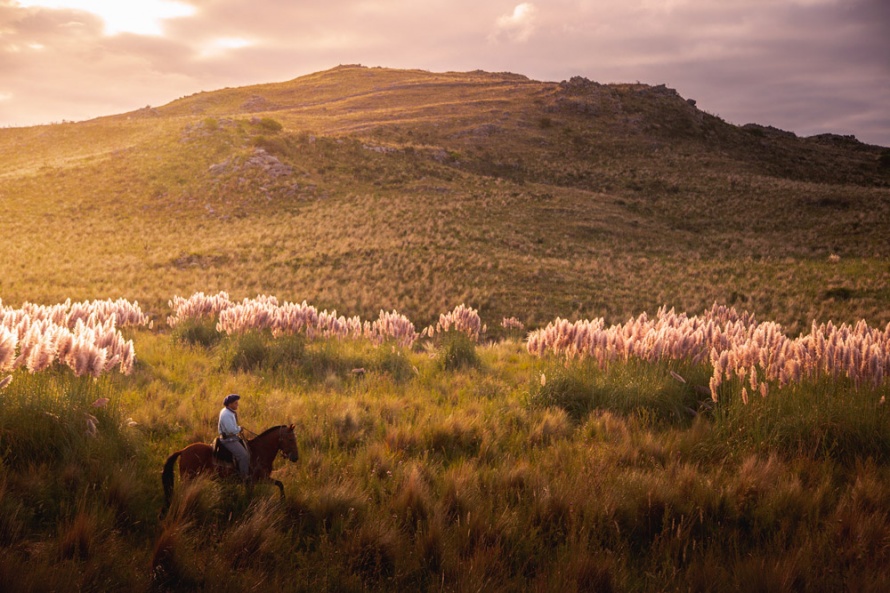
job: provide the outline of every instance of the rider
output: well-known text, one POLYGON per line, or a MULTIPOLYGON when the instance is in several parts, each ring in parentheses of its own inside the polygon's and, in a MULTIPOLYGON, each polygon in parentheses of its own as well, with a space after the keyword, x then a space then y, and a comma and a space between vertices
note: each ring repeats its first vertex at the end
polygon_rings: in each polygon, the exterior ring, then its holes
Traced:
POLYGON ((246 481, 249 477, 249 452, 241 436, 242 428, 238 425, 237 416, 237 411, 239 404, 240 396, 236 394, 229 394, 224 399, 224 407, 220 410, 218 427, 220 443, 231 453, 242 480, 246 481))

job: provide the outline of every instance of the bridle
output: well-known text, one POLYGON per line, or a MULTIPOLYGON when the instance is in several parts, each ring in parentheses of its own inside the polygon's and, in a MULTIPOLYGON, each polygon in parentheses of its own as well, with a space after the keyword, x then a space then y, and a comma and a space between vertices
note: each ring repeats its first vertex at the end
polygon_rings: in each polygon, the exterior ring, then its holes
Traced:
POLYGON ((287 430, 287 426, 280 426, 278 432, 278 436, 279 442, 278 444, 279 454, 283 455, 287 455, 283 447, 284 443, 284 436, 283 432, 287 430))

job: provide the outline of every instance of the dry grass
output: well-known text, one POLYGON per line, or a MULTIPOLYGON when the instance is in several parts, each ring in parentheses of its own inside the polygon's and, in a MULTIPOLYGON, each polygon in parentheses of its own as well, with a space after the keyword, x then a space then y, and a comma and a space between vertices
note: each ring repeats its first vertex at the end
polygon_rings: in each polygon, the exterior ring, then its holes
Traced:
POLYGON ((0 198, 5 213, 0 225, 0 291, 7 303, 112 297, 136 299, 157 316, 171 295, 226 290, 237 300, 265 293, 369 319, 393 307, 423 327, 460 302, 477 309, 495 334, 506 316, 534 328, 556 316, 604 317, 612 323, 664 304, 695 312, 715 302, 737 304, 798 331, 810 320, 889 322, 886 232, 890 219, 886 172, 877 167, 878 151, 753 133, 698 112, 668 91, 641 86, 567 86, 489 74, 439 74, 342 67, 287 83, 193 95, 156 111, 75 124, 0 131, 0 198), (263 123, 271 118, 284 126, 280 131, 263 123))
MULTIPOLYGON (((380 348, 354 341, 309 343, 302 364, 283 372, 232 372, 218 366, 231 336, 207 347, 182 342, 168 331, 135 330, 138 360, 134 373, 95 386, 114 399, 116 414, 101 421, 102 449, 80 429, 69 436, 74 454, 34 448, 28 464, 9 464, 0 486, 0 575, 16 589, 53 588, 66 581, 87 588, 182 590, 207 587, 228 591, 256 585, 316 590, 588 590, 592 583, 604 590, 667 588, 704 590, 716 583, 729 592, 753 581, 768 589, 834 590, 848 580, 875 591, 885 584, 888 433, 885 410, 868 404, 872 394, 853 389, 844 395, 843 412, 819 404, 806 416, 806 392, 784 387, 754 406, 729 398, 691 420, 650 411, 671 408, 673 398, 687 396, 684 386, 658 365, 615 363, 605 372, 536 359, 514 341, 477 346, 479 366, 445 371, 434 352, 405 351, 401 354, 417 371, 400 380, 372 364, 380 348), (213 435, 220 394, 233 391, 243 394, 242 423, 254 430, 285 421, 296 422, 302 462, 275 466, 288 496, 282 504, 274 488, 258 487, 250 499, 239 486, 200 479, 177 484, 172 506, 162 521, 158 470, 169 451, 213 435), (541 407, 533 396, 546 386, 560 385, 559 369, 574 381, 572 389, 596 397, 595 407, 574 417, 560 407, 541 407), (821 448, 801 447, 797 436, 830 425, 840 435, 866 417, 877 418, 857 443, 821 448), (25 562, 43 567, 38 574, 18 570, 25 562), (356 363, 367 370, 362 377, 351 376, 356 363), (120 420, 133 417, 135 429, 120 420)), ((0 411, 0 436, 4 450, 21 450, 23 405, 41 417, 43 407, 75 426, 79 416, 24 397, 43 381, 61 386, 77 379, 65 368, 30 377, 20 370, 4 391, 6 404, 0 411)), ((706 382, 710 369, 680 368, 689 383, 706 382)), ((98 395, 92 391, 66 405, 86 405, 98 395)))
POLYGON ((698 111, 668 90, 635 85, 547 84, 505 74, 437 74, 346 67, 281 84, 198 94, 157 109, 87 122, 0 132, 0 290, 5 306, 120 297, 139 301, 156 329, 126 329, 138 354, 132 374, 85 378, 57 366, 35 374, 17 368, 0 405, 0 580, 9 591, 94 590, 496 591, 739 590, 887 590, 890 428, 885 389, 825 378, 780 386, 744 405, 730 380, 715 404, 700 390, 714 373, 710 362, 616 361, 603 370, 592 364, 530 356, 518 340, 450 345, 444 340, 411 350, 356 341, 275 342, 269 335, 213 336, 213 328, 166 328, 171 296, 226 291, 237 301, 263 293, 370 320, 393 308, 424 328, 461 302, 478 311, 490 338, 509 334, 506 317, 535 330, 558 316, 617 324, 664 304, 697 313, 718 301, 781 323, 790 335, 809 330, 811 321, 890 323, 887 172, 877 169, 875 149, 778 135, 767 129, 739 129, 698 111), (221 396, 242 394, 241 422, 254 431, 285 422, 296 423, 301 463, 275 466, 288 498, 281 504, 273 487, 258 486, 252 499, 236 486, 201 480, 178 484, 170 513, 162 520, 158 469, 171 450, 213 437, 221 396), (255 365, 232 365, 233 353, 259 352, 255 365), (85 412, 98 419, 96 435, 85 432, 85 412))

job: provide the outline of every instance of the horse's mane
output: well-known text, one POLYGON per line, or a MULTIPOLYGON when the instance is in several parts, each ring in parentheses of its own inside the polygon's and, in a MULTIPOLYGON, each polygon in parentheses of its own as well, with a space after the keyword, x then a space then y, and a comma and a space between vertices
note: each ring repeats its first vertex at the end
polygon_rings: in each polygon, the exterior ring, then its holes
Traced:
POLYGON ((285 427, 284 425, 276 425, 278 426, 274 426, 267 429, 263 432, 255 437, 255 438, 259 438, 279 429, 285 427))

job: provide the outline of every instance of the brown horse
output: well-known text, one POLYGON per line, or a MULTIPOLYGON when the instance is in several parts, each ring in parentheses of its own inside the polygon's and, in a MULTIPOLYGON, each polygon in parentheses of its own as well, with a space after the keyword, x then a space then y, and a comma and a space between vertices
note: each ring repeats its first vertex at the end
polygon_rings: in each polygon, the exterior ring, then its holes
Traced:
MULTIPOLYGON (((274 461, 279 451, 285 454, 290 461, 296 462, 299 457, 294 431, 294 424, 287 426, 276 426, 268 429, 247 442, 250 455, 250 483, 270 482, 278 486, 282 499, 284 495, 283 483, 270 477, 274 461)), ((217 477, 224 478, 238 475, 233 465, 221 463, 214 459, 211 445, 203 443, 194 443, 168 456, 165 463, 162 476, 166 505, 169 506, 172 497, 174 482, 174 466, 178 457, 181 479, 190 478, 200 473, 213 471, 217 477)))

